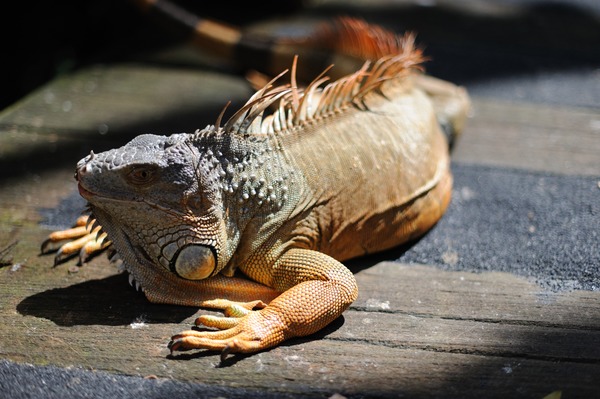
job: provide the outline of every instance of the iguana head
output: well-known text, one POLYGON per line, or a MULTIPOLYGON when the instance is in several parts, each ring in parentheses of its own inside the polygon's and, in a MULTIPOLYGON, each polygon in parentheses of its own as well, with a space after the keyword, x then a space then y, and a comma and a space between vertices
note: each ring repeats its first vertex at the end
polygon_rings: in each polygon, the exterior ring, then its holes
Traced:
MULTIPOLYGON (((216 273, 225 266, 226 231, 218 186, 220 167, 209 150, 203 153, 189 141, 190 134, 180 134, 169 136, 143 135, 136 138, 123 147, 98 154, 92 153, 78 163, 76 174, 80 193, 90 204, 93 214, 97 218, 128 268, 133 269, 141 267, 161 267, 186 279, 197 280, 206 278, 216 273)), ((138 270, 129 270, 137 280, 141 278, 138 270)))

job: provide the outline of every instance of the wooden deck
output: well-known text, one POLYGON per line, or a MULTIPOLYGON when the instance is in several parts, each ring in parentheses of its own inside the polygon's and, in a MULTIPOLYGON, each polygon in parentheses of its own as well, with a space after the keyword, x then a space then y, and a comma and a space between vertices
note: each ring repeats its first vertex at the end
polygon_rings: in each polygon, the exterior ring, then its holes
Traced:
MULTIPOLYGON (((600 291, 546 292, 530 280, 507 273, 448 272, 429 265, 405 265, 372 257, 349 263, 361 288, 359 298, 339 321, 314 337, 289 342, 277 348, 250 356, 234 356, 221 366, 215 353, 187 353, 170 357, 166 345, 171 335, 190 326, 200 310, 193 308, 153 305, 132 289, 103 255, 78 268, 73 260, 54 268, 52 256, 39 256, 39 246, 51 229, 72 219, 65 206, 78 196, 72 175, 75 162, 92 149, 96 151, 120 145, 138 133, 190 131, 211 122, 227 99, 242 101, 251 91, 240 78, 212 72, 135 64, 96 66, 56 80, 0 113, 0 325, 0 358, 22 363, 86 369, 129 375, 198 383, 216 387, 256 389, 265 394, 326 398, 335 394, 359 397, 519 397, 540 398, 560 390, 564 398, 595 397, 600 391, 600 291)), ((597 109, 510 102, 475 96, 473 116, 454 153, 454 160, 474 165, 495 166, 577 175, 600 176, 600 146, 597 109)))

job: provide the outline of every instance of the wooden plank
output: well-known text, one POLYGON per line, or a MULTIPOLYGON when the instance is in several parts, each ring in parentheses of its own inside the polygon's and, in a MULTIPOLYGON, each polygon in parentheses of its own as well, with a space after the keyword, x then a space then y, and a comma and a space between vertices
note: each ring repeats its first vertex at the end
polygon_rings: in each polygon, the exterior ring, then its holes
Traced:
POLYGON ((21 267, 3 267, 0 276, 0 316, 3 327, 0 333, 0 354, 3 358, 37 364, 51 364, 68 367, 75 366, 135 375, 156 375, 160 377, 232 387, 243 386, 273 393, 369 395, 448 396, 476 397, 494 395, 542 396, 557 389, 579 396, 591 395, 598 386, 593 382, 600 371, 600 292, 547 293, 523 279, 508 274, 447 272, 426 266, 412 266, 383 262, 373 265, 353 263, 360 289, 360 297, 343 318, 323 333, 305 340, 295 340, 278 348, 249 357, 234 357, 224 368, 218 367, 218 356, 191 352, 169 359, 166 344, 170 335, 188 327, 197 315, 197 309, 149 304, 142 295, 129 288, 124 275, 118 275, 102 255, 74 273, 68 272, 72 263, 51 269, 51 257, 33 256, 46 232, 39 229, 37 207, 51 206, 58 197, 44 197, 43 193, 66 177, 63 172, 44 175, 42 185, 24 184, 6 192, 14 193, 1 202, 4 215, 10 214, 12 219, 2 222, 2 241, 16 239, 13 264, 21 267), (22 197, 36 198, 26 206, 17 207, 22 197))
POLYGON ((113 131, 125 131, 132 125, 136 125, 143 121, 149 126, 162 126, 165 120, 172 120, 173 114, 192 113, 196 116, 194 123, 201 124, 204 115, 213 111, 217 113, 206 115, 211 119, 216 117, 227 101, 245 100, 252 91, 242 78, 230 75, 206 71, 162 66, 157 67, 134 64, 119 64, 110 66, 95 66, 58 78, 4 111, 1 118, 2 124, 7 124, 63 132, 79 132, 92 135, 109 134, 113 131))
MULTIPOLYGON (((218 357, 201 352, 180 355, 170 360, 165 345, 170 335, 189 326, 197 315, 195 309, 151 304, 127 286, 126 277, 115 273, 104 258, 98 258, 75 274, 69 274, 67 265, 50 270, 47 257, 41 257, 16 271, 4 269, 0 283, 4 296, 0 299, 3 330, 0 337, 0 351, 4 358, 32 363, 82 367, 139 375, 148 375, 229 386, 243 386, 273 392, 371 394, 391 395, 403 392, 411 395, 437 395, 467 393, 469 397, 520 391, 540 396, 557 388, 579 393, 589 393, 595 387, 591 383, 600 369, 600 333, 597 329, 599 293, 584 293, 592 302, 578 326, 570 326, 559 313, 573 310, 562 309, 559 304, 579 299, 575 293, 553 294, 555 300, 539 300, 537 287, 513 276, 497 273, 481 274, 446 272, 428 266, 410 266, 382 262, 360 272, 357 277, 361 291, 360 298, 337 324, 315 337, 294 341, 273 350, 249 357, 234 357, 225 368, 217 368, 218 357), (461 317, 458 310, 476 297, 486 304, 485 319, 479 314, 461 317), (529 323, 516 323, 501 310, 509 306, 516 313, 529 314, 529 323), (544 310, 551 305, 559 314, 550 320, 544 310), (530 292, 530 301, 523 300, 523 289, 530 292), (520 292, 521 303, 509 297, 520 292)), ((31 232, 30 239, 42 232, 31 232)))
MULTIPOLYGON (((46 87, 0 116, 1 144, 17 140, 13 147, 2 147, 4 159, 16 159, 25 164, 31 159, 26 154, 60 154, 74 159, 67 168, 49 164, 33 173, 4 174, 0 182, 0 249, 7 265, 0 269, 0 357, 16 361, 103 370, 131 375, 146 375, 222 386, 256 388, 268 393, 297 394, 320 397, 337 393, 360 396, 459 397, 503 396, 541 397, 557 389, 573 397, 591 397, 600 390, 596 379, 600 372, 600 293, 583 291, 555 293, 546 292, 525 279, 502 273, 447 272, 425 265, 411 266, 365 259, 350 263, 360 286, 360 297, 340 320, 316 336, 290 342, 275 349, 247 357, 236 356, 219 368, 217 355, 192 352, 169 358, 166 344, 171 335, 190 326, 199 311, 194 308, 153 305, 127 285, 127 276, 119 275, 102 255, 80 269, 72 261, 52 269, 52 256, 38 256, 39 245, 49 231, 40 227, 40 210, 56 207, 62 199, 75 193, 71 167, 78 157, 69 150, 97 139, 99 122, 114 115, 117 127, 104 136, 111 143, 124 137, 107 137, 116 132, 136 131, 154 111, 180 117, 178 103, 159 101, 179 75, 179 70, 141 71, 146 83, 162 90, 158 95, 135 79, 131 65, 119 73, 132 75, 122 79, 111 69, 99 73, 107 79, 92 95, 83 88, 81 74, 69 84, 50 86, 62 105, 70 97, 73 106, 93 110, 74 117, 58 109, 54 115, 43 104, 46 87), (129 100, 115 103, 108 101, 121 90, 129 100), (127 105, 137 99, 148 104, 127 105), (125 87, 139 84, 140 92, 125 87), (31 117, 37 113, 43 116, 41 122, 31 117), (105 105, 113 110, 97 111, 105 105)), ((506 111, 510 105, 485 103, 478 113, 460 145, 469 145, 478 124, 500 127, 508 123, 493 107, 506 111)), ((528 139, 555 126, 540 117, 551 112, 536 107, 516 118, 520 128, 528 123, 535 128, 522 130, 528 139), (527 121, 536 111, 539 118, 527 121)), ((563 108, 573 126, 585 126, 586 113, 578 116, 563 108)), ((495 143, 501 148, 522 142, 517 133, 508 142, 495 143)), ((201 77, 191 73, 185 81, 199 85, 201 77)), ((198 86, 181 85, 176 90, 196 92, 198 86)), ((218 87, 205 91, 205 97, 219 91, 218 87)), ((490 160, 492 143, 484 141, 490 160)), ((486 162, 484 153, 472 162, 486 162)), ((563 134, 567 125, 561 125, 556 134, 563 134)), ((203 101, 200 95, 195 103, 200 107, 203 101)), ((513 165, 534 168, 526 163, 513 165)))
POLYGON ((496 99, 473 98, 473 117, 469 119, 464 135, 458 141, 453 154, 453 159, 460 162, 516 168, 565 174, 589 175, 596 176, 600 175, 600 111, 593 109, 537 104, 500 101, 496 99))
POLYGON ((98 151, 123 144, 134 136, 144 133, 165 134, 193 131, 215 121, 216 117, 229 100, 238 105, 248 98, 252 91, 242 78, 220 73, 170 67, 157 67, 131 64, 109 66, 95 66, 58 78, 0 113, 0 162, 19 162, 41 156, 49 157, 48 162, 57 158, 57 154, 73 156, 72 164, 92 149, 98 151))
POLYGON ((362 293, 355 305, 365 308, 371 303, 381 303, 392 310, 409 314, 478 321, 501 322, 517 325, 535 325, 553 327, 595 329, 600 328, 600 303, 595 302, 599 297, 597 292, 577 291, 566 294, 547 292, 521 278, 509 274, 493 272, 478 274, 458 272, 438 273, 436 269, 431 269, 414 266, 400 266, 395 263, 382 263, 376 268, 370 268, 359 272, 363 286, 372 288, 362 293), (380 284, 381 280, 396 274, 399 278, 392 284, 380 284))

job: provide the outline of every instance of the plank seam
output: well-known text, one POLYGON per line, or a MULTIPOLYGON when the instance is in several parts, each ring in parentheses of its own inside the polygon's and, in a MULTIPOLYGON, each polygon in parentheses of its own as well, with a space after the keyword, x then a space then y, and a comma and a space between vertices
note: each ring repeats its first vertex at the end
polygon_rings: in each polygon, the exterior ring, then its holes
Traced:
POLYGON ((470 350, 465 348, 447 349, 442 348, 431 345, 426 345, 404 344, 395 342, 380 340, 371 340, 356 338, 347 338, 326 337, 323 339, 339 342, 348 342, 361 343, 376 346, 382 346, 395 349, 411 349, 439 353, 458 354, 478 356, 491 357, 510 358, 526 360, 535 360, 553 362, 587 364, 593 365, 600 364, 600 359, 596 358, 576 358, 536 354, 529 354, 514 352, 493 352, 478 350, 470 350))
POLYGON ((518 320, 502 320, 489 318, 477 317, 443 316, 425 313, 419 313, 396 310, 375 309, 373 308, 358 306, 352 306, 348 309, 359 312, 376 313, 397 314, 426 319, 435 319, 461 321, 469 321, 493 324, 524 326, 551 328, 558 328, 566 330, 578 330, 585 331, 600 332, 600 327, 586 325, 564 324, 555 323, 540 321, 518 320))

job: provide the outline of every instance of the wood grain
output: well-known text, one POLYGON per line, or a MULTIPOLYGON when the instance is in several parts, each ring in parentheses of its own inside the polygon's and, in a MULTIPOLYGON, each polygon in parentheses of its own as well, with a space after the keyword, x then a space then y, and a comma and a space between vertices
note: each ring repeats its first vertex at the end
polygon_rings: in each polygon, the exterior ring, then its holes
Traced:
MULTIPOLYGON (((234 356, 220 367, 215 353, 189 352, 170 358, 166 345, 171 335, 190 326, 199 309, 149 304, 102 255, 78 269, 73 260, 52 269, 52 256, 39 256, 39 245, 50 231, 41 226, 41 210, 53 208, 75 193, 71 170, 79 152, 88 152, 95 144, 114 145, 147 124, 154 113, 164 129, 174 128, 182 115, 190 119, 195 111, 176 112, 180 104, 161 100, 179 92, 183 102, 192 101, 198 107, 216 108, 225 87, 213 82, 198 90, 211 75, 174 69, 151 69, 129 65, 93 69, 52 83, 0 115, 0 163, 15 167, 4 171, 0 180, 0 250, 16 242, 3 256, 10 260, 0 271, 0 357, 14 361, 91 369, 204 383, 219 386, 256 388, 265 392, 320 397, 334 395, 432 397, 542 397, 559 389, 568 397, 592 397, 600 391, 600 292, 579 291, 558 293, 546 292, 525 279, 502 273, 446 272, 427 265, 412 265, 366 260, 351 263, 360 287, 360 296, 343 317, 313 337, 292 341, 272 350, 250 356, 234 356), (98 124, 113 120, 107 135, 99 135, 98 124), (90 75, 98 82, 92 93, 85 89, 90 75), (71 112, 53 108, 71 100, 71 112), (45 104, 49 91, 54 95, 52 104, 45 104), (29 163, 44 158, 36 167, 29 163)), ((595 115, 585 110, 526 104, 512 104, 474 98, 475 113, 456 151, 457 161, 579 174, 598 173, 595 115)))
POLYGON ((512 102, 486 98, 474 98, 473 103, 473 117, 469 120, 463 137, 459 139, 452 158, 459 162, 506 167, 566 174, 599 176, 600 172, 600 115, 597 109, 580 108, 540 104, 512 102))

